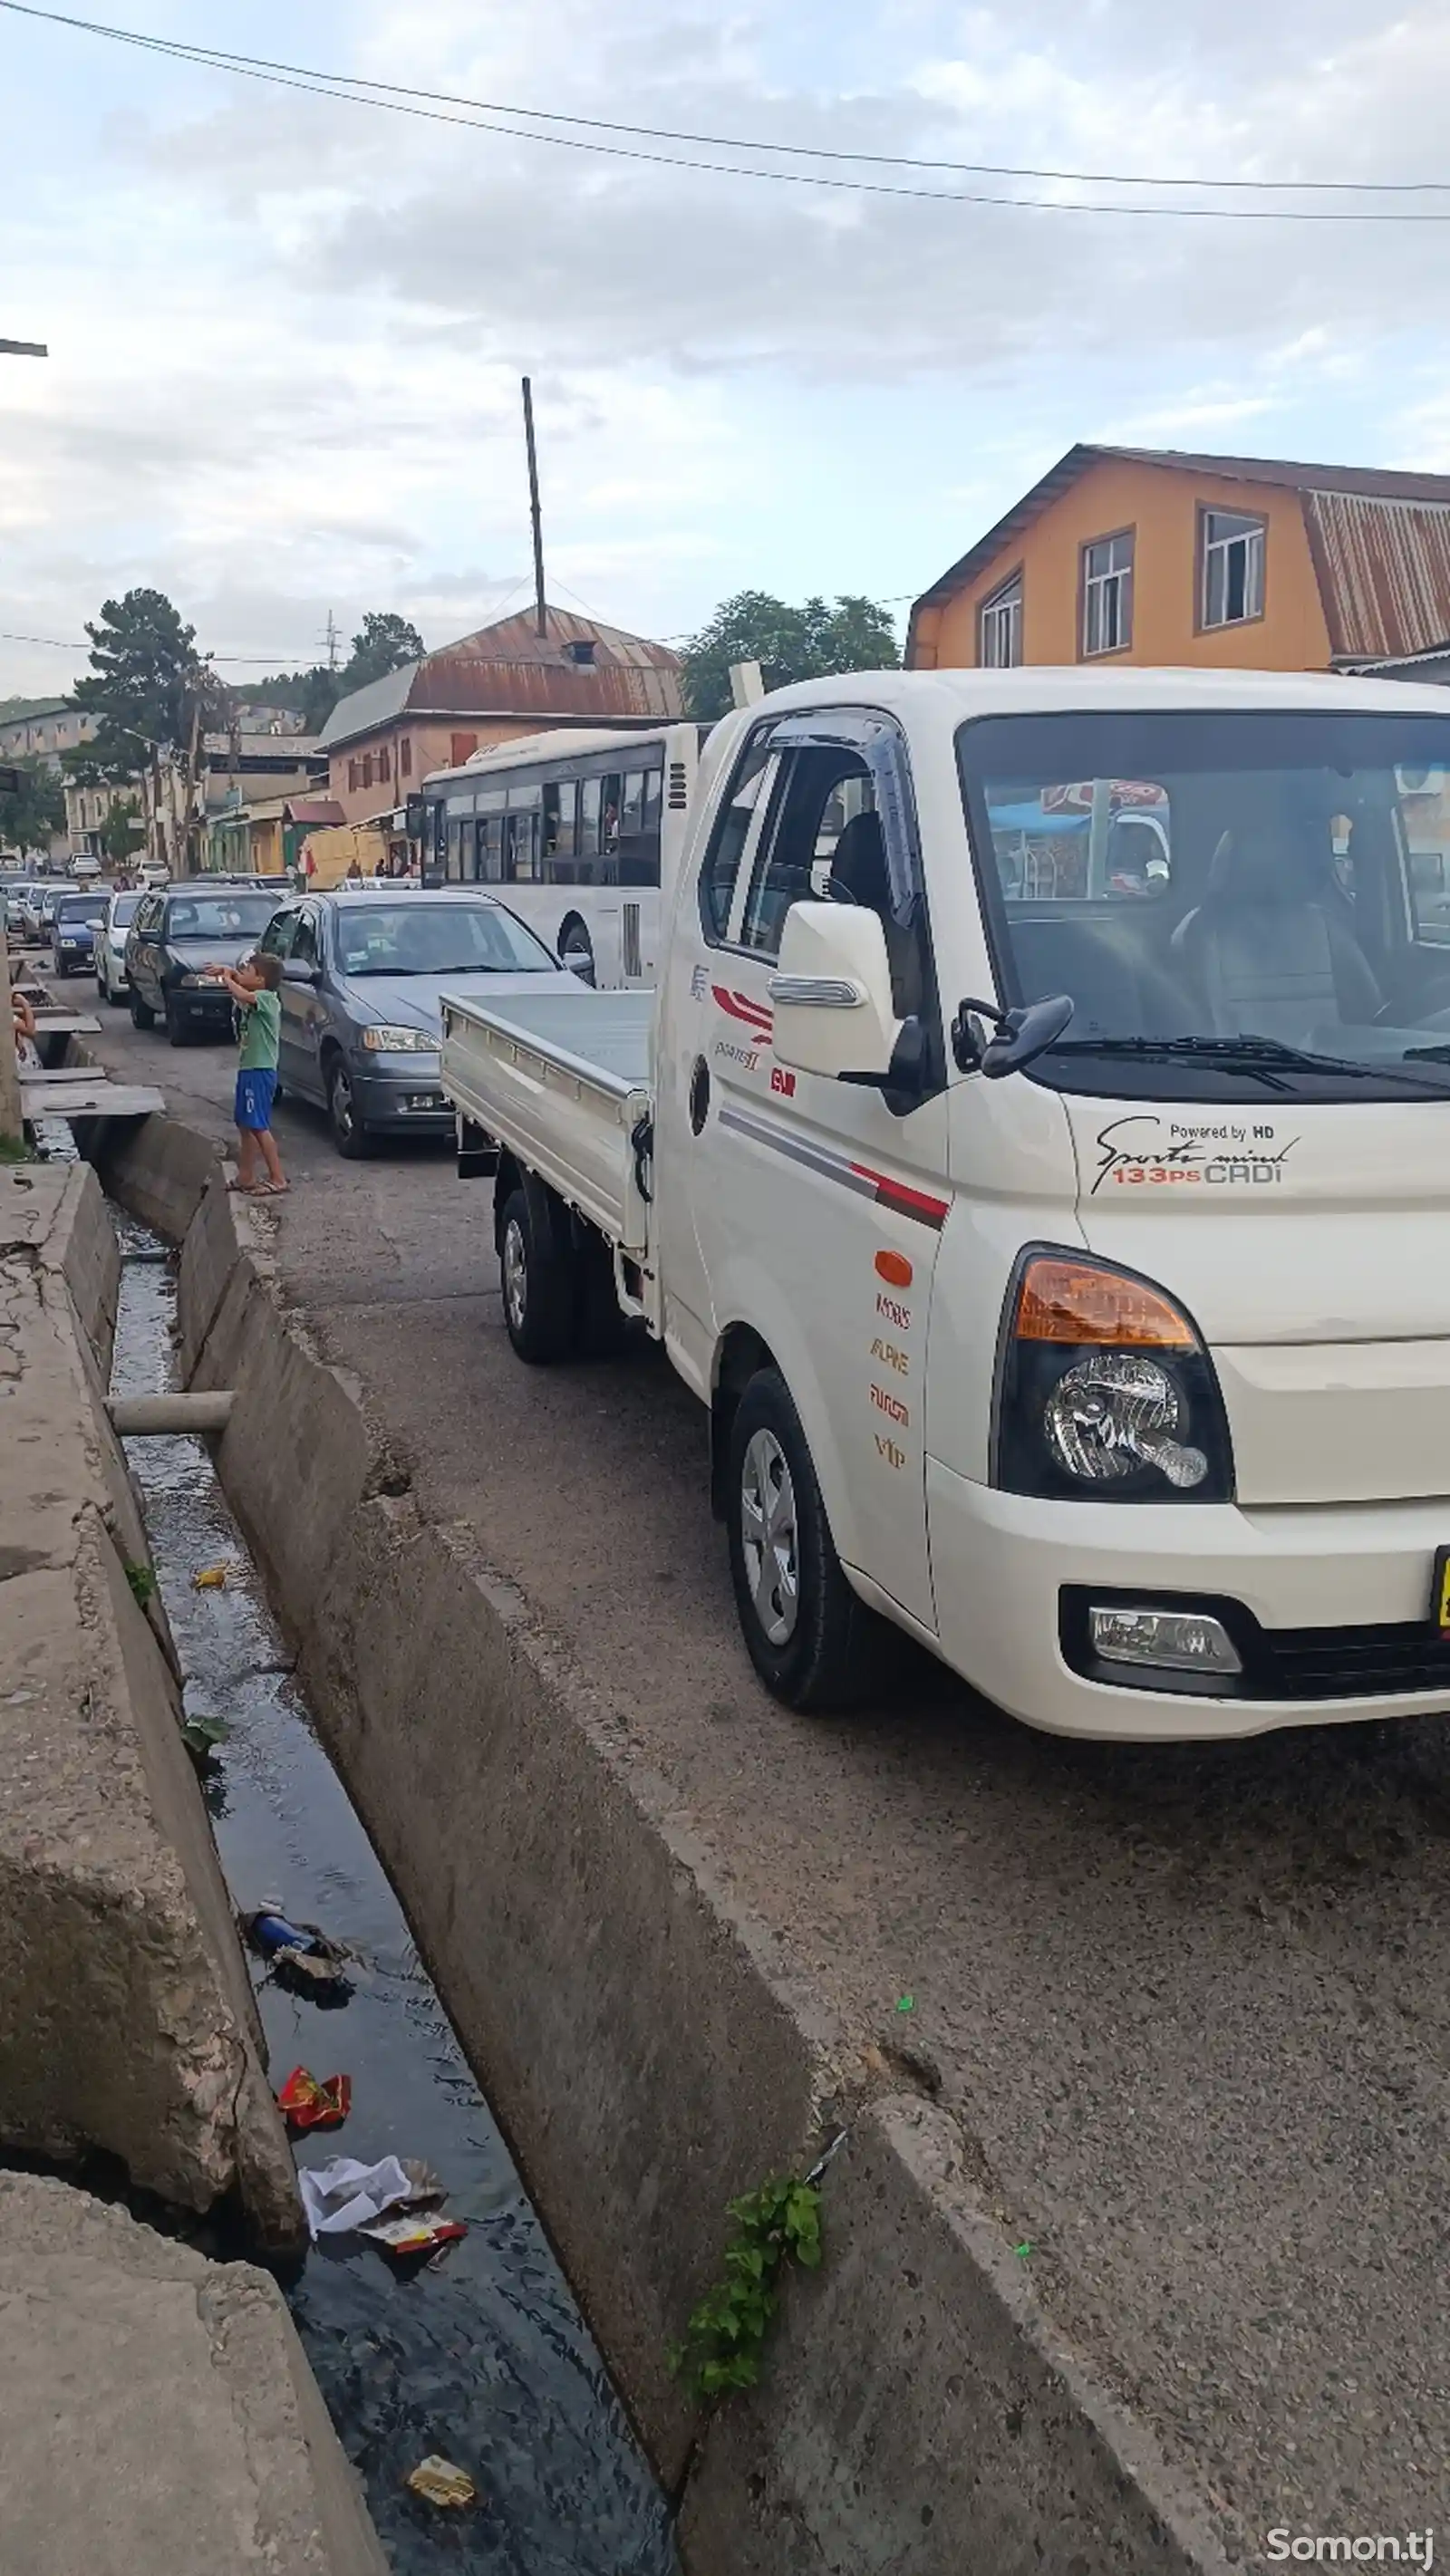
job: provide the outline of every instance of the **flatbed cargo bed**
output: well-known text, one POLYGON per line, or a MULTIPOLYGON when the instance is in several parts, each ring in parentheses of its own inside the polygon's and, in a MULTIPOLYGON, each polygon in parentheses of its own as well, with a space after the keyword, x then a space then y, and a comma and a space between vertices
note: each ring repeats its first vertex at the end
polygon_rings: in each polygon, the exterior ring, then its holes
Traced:
POLYGON ((492 1003, 458 997, 443 998, 443 1087, 458 1111, 541 1178, 606 1237, 638 1260, 648 1246, 648 1201, 639 1185, 643 1157, 638 1131, 652 1116, 653 991, 635 988, 598 992, 581 985, 576 994, 554 991, 492 1003))

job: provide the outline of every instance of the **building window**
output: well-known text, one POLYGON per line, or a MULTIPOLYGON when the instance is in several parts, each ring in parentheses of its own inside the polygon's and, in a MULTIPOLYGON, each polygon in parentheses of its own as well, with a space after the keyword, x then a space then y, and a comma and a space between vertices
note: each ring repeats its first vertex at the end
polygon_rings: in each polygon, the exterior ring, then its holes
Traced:
POLYGON ((1132 585, 1134 540, 1131 532, 1123 532, 1087 544, 1082 551, 1083 579, 1082 651, 1086 657, 1127 649, 1132 639, 1132 585))
POLYGON ((456 769, 465 765, 478 749, 478 737, 476 732, 454 732, 451 737, 450 766, 456 769))
POLYGON ((373 783, 373 756, 370 752, 363 755, 362 764, 362 785, 365 790, 370 789, 373 783))
POLYGON ((350 792, 356 792, 359 786, 359 764, 356 758, 350 758, 348 764, 348 784, 350 792))
POLYGON ((399 777, 409 777, 412 773, 412 753, 411 738, 403 737, 399 746, 399 777))
POLYGON ((1023 578, 1020 568, 983 603, 980 613, 980 665, 984 668, 1008 668, 1020 665, 1022 657, 1023 578))
POLYGON ((1200 513, 1202 565, 1200 615, 1202 628, 1209 629, 1256 619, 1263 615, 1266 529, 1262 519, 1204 508, 1200 513))
POLYGON ((378 776, 380 783, 387 784, 390 780, 390 753, 386 745, 380 749, 378 756, 378 776))

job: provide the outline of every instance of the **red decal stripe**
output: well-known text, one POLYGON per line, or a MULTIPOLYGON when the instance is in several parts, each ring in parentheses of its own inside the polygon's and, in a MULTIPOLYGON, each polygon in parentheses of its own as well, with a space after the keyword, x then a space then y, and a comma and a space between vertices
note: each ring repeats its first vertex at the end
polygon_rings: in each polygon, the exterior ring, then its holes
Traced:
POLYGON ((950 1210, 950 1203, 915 1189, 895 1179, 864 1166, 853 1164, 849 1167, 856 1176, 872 1184, 879 1204, 938 1229, 943 1225, 950 1210))
POLYGON ((765 1035, 769 1035, 773 1026, 773 1013, 749 1001, 747 997, 731 992, 720 986, 711 986, 712 994, 717 1004, 729 1015, 758 1029, 765 1035))

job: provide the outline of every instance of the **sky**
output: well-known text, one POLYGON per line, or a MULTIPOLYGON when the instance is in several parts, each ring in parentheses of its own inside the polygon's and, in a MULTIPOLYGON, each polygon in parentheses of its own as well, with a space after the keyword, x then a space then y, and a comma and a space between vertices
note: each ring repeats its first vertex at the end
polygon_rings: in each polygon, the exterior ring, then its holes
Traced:
POLYGON ((532 579, 518 377, 535 381, 550 596, 642 634, 683 639, 733 591, 867 593, 905 607, 1076 439, 1450 470, 1450 223, 1234 221, 1081 212, 1085 198, 1160 203, 1134 176, 1178 178, 1174 202, 1450 211, 1450 11, 1430 0, 1376 24, 1354 0, 812 0, 736 16, 686 0, 248 0, 88 0, 101 17, 144 33, 511 106, 828 150, 1123 174, 1098 189, 756 154, 756 161, 913 188, 1032 193, 1048 205, 1006 207, 828 190, 604 156, 269 86, 0 11, 6 162, 0 217, 0 336, 47 341, 48 362, 0 358, 0 692, 60 693, 84 664, 85 621, 133 584, 167 590, 232 680, 314 661, 330 615, 346 641, 367 609, 402 611, 435 646, 528 599, 532 579), (1201 179, 1440 182, 1439 197, 1206 197, 1201 179))

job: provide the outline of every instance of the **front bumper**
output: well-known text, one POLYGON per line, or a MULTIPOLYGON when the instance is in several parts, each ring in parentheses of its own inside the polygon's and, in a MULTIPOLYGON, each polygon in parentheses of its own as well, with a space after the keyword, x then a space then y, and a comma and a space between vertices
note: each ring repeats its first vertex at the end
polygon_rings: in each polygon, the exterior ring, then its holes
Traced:
POLYGON ((1347 1668, 1356 1658, 1355 1631, 1420 1627, 1433 1665, 1430 1603, 1436 1550, 1450 1543, 1450 1500, 1248 1510, 1237 1505, 1124 1505, 1048 1501, 983 1488, 929 1457, 926 1472, 932 1565, 942 1656, 985 1696, 1034 1727, 1064 1735, 1149 1742, 1246 1737, 1282 1728, 1450 1712, 1450 1646, 1443 1687, 1365 1691, 1347 1669, 1342 1694, 1251 1697, 1252 1677, 1232 1697, 1098 1680, 1071 1668, 1062 1645, 1063 1598, 1087 1593, 1148 1601, 1158 1596, 1241 1605, 1272 1642, 1276 1632, 1317 1633, 1321 1665, 1342 1630, 1347 1668))
POLYGON ((369 1130, 381 1133, 454 1136, 454 1112, 441 1087, 441 1072, 437 1056, 420 1056, 411 1066, 407 1058, 381 1059, 373 1055, 351 1057, 351 1073, 356 1114, 369 1130))

